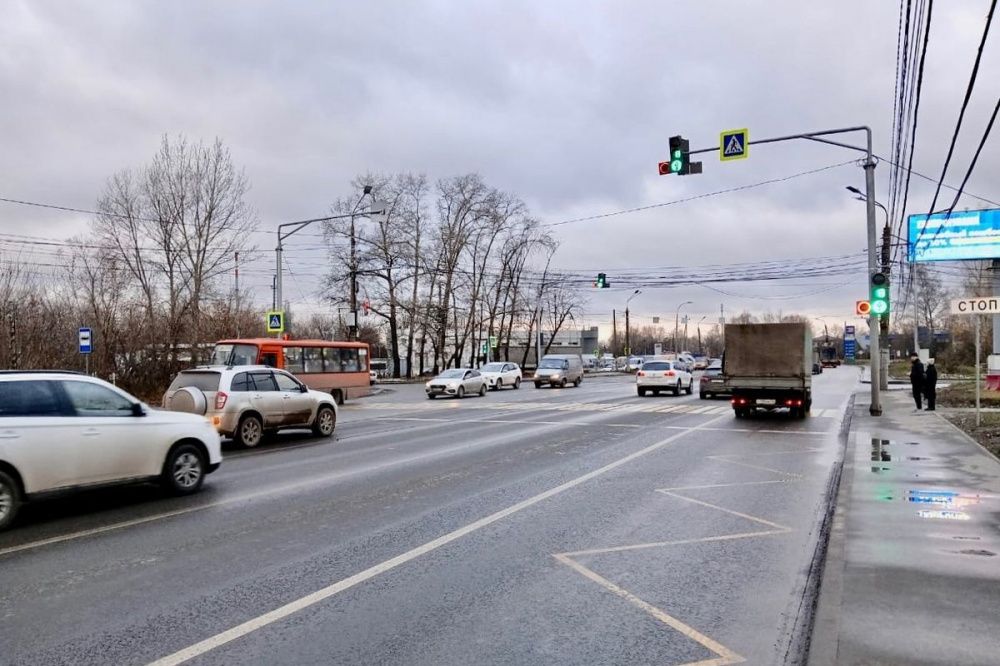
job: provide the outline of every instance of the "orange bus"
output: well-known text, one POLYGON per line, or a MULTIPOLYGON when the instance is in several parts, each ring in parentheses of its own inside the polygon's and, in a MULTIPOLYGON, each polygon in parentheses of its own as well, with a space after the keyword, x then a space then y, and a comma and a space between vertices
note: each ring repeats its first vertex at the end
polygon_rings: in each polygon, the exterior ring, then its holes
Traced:
POLYGON ((340 405, 345 400, 364 396, 370 393, 369 348, 368 343, 318 340, 290 340, 270 338, 251 339, 230 339, 217 342, 213 351, 211 363, 215 365, 235 366, 240 365, 264 365, 282 369, 296 376, 312 389, 331 393, 340 405))

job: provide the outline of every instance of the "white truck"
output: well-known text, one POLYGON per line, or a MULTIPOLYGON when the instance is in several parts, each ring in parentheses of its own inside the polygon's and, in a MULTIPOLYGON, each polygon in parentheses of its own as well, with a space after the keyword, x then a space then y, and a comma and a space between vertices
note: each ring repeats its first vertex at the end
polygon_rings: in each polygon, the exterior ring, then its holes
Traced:
POLYGON ((725 329, 725 351, 723 357, 723 375, 726 389, 732 396, 731 402, 737 419, 749 416, 756 410, 788 409, 792 417, 805 418, 810 412, 813 353, 812 333, 808 325, 801 323, 776 323, 772 324, 726 324, 725 329))

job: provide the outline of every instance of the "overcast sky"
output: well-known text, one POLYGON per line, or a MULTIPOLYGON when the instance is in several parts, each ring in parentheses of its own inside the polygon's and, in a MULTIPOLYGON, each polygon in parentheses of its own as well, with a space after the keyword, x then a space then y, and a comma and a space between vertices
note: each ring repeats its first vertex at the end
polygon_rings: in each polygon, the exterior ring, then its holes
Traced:
MULTIPOLYGON (((753 138, 863 124, 873 127, 877 152, 889 156, 899 3, 885 0, 576 2, 272 2, 65 2, 0 0, 0 196, 91 208, 110 173, 149 161, 164 133, 225 142, 252 182, 251 200, 266 231, 279 222, 323 214, 355 174, 369 170, 425 172, 431 179, 471 172, 522 197, 541 220, 551 222, 656 203, 772 179, 851 160, 854 152, 800 141, 753 147, 748 160, 725 163, 706 153, 702 176, 660 177, 655 164, 666 157, 668 136, 683 133, 695 148, 716 146, 720 130, 749 127, 753 138)), ((853 164, 771 185, 644 212, 555 227, 561 242, 555 266, 594 271, 717 264, 863 253, 866 246, 864 206, 843 189, 849 183, 863 188, 863 171, 853 164)), ((920 111, 914 168, 936 177, 947 150, 984 22, 989 0, 950 0, 935 4, 920 111)), ((796 283, 716 285, 725 295, 701 286, 645 291, 631 303, 637 323, 659 314, 671 320, 680 301, 695 320, 743 310, 801 312, 843 322, 867 289, 864 271, 796 283)), ((1000 91, 1000 36, 991 36, 948 181, 959 183, 1000 91)), ((87 230, 86 216, 0 204, 0 232, 65 238, 87 230)), ((314 302, 324 254, 300 245, 288 252, 287 296, 294 301, 314 302)), ((1000 201, 1000 153, 994 136, 966 190, 1000 201)), ((629 294, 613 289, 591 294, 582 324, 605 326, 629 294)), ((272 257, 266 252, 243 272, 262 304, 268 302, 272 257)), ((933 189, 916 177, 911 183, 910 212, 925 212, 933 189)), ((877 197, 887 203, 888 164, 877 167, 877 197)), ((274 235, 259 234, 258 246, 271 251, 274 235)))

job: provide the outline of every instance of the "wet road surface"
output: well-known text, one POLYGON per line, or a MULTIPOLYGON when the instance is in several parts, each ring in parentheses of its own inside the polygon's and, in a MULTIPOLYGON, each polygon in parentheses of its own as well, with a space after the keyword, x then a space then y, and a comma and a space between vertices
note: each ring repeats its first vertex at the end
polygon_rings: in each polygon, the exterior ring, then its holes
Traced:
POLYGON ((628 377, 588 378, 580 388, 507 390, 462 400, 425 400, 420 386, 400 386, 343 408, 334 442, 289 433, 254 451, 229 450, 221 468, 195 498, 169 499, 152 486, 110 490, 27 506, 16 528, 0 536, 0 660, 11 663, 110 663, 577 664, 777 663, 795 649, 804 609, 811 605, 809 579, 832 471, 842 451, 841 417, 859 375, 846 366, 815 377, 813 416, 799 421, 780 414, 736 421, 726 401, 703 401, 694 396, 637 397, 628 377))

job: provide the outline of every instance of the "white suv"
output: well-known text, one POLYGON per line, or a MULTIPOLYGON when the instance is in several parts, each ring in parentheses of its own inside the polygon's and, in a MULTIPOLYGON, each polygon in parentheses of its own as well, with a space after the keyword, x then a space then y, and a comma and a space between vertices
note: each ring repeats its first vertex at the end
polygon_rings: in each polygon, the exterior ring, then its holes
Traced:
POLYGON ((174 379, 163 398, 163 408, 202 415, 224 436, 231 437, 237 444, 246 448, 256 447, 262 440, 265 433, 292 428, 309 428, 319 437, 333 436, 338 416, 336 401, 331 394, 312 390, 288 372, 265 366, 209 366, 182 371, 174 379))
POLYGON ((491 362, 483 366, 480 370, 482 376, 486 378, 488 385, 491 390, 498 390, 506 386, 515 389, 519 388, 522 378, 522 373, 520 368, 516 363, 508 362, 491 362))
POLYGON ((636 375, 637 396, 644 396, 649 391, 658 396, 661 391, 669 391, 678 396, 682 390, 690 395, 693 391, 693 376, 687 369, 683 361, 668 361, 654 360, 645 362, 636 375))
POLYGON ((0 530, 10 525, 24 501, 71 489, 126 482, 160 481, 171 492, 181 495, 193 493, 201 487, 206 474, 216 471, 222 460, 219 435, 203 417, 151 409, 131 395, 99 379, 68 372, 0 372, 0 530))

